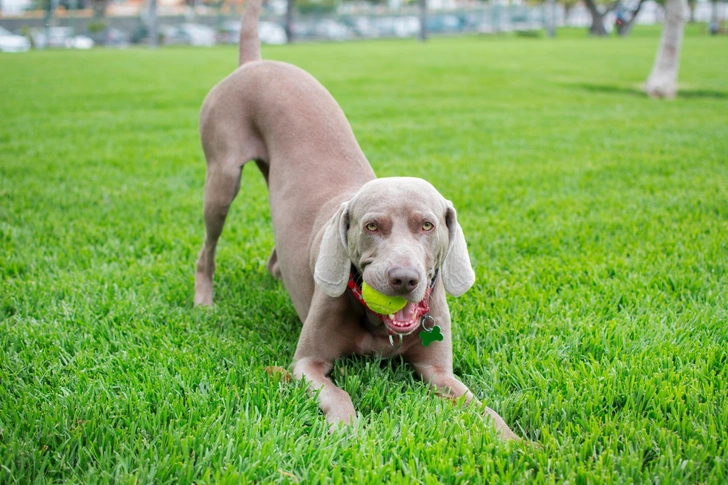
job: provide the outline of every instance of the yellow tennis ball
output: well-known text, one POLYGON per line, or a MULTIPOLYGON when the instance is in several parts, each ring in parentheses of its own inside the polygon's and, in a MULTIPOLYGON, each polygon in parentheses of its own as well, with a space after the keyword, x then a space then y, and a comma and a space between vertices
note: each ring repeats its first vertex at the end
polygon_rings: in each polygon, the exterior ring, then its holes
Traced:
POLYGON ((366 283, 362 283, 362 297, 372 311, 382 314, 387 315, 395 313, 405 307, 408 301, 405 298, 393 296, 388 296, 378 292, 366 283))

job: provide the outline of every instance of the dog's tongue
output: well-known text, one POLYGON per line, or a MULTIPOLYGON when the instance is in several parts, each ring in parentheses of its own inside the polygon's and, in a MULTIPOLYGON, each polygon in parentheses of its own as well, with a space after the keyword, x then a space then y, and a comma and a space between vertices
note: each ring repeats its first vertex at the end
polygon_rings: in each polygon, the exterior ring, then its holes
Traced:
POLYGON ((395 320, 402 322, 407 322, 411 321, 414 317, 417 307, 417 303, 407 302, 404 308, 398 311, 395 315, 395 320))

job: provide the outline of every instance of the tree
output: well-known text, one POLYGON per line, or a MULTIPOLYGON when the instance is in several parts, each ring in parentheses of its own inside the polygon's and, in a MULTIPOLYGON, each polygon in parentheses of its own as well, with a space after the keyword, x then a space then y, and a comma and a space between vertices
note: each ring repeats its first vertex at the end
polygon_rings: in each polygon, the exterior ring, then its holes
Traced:
POLYGON ((293 20, 295 5, 295 0, 287 0, 287 5, 285 17, 285 31, 287 39, 287 43, 292 44, 294 41, 293 20))
POLYGON ((98 20, 104 17, 107 9, 110 2, 109 0, 90 0, 91 5, 93 13, 93 17, 98 20))
POLYGON ((592 23, 589 29, 589 34, 600 36, 606 36, 608 33, 604 24, 604 19, 608 13, 615 9, 618 6, 619 2, 617 1, 613 3, 604 5, 602 10, 600 9, 595 0, 583 0, 592 17, 592 23))
POLYGON ((420 27, 419 38, 420 42, 425 42, 428 36, 427 31, 427 0, 418 0, 418 4, 419 18, 420 27))
POLYGON ((718 21, 718 0, 712 0, 712 9, 711 14, 710 31, 712 35, 717 34, 720 29, 718 21))
POLYGON ((567 26, 569 25, 569 19, 570 13, 573 7, 577 5, 578 1, 579 0, 562 0, 561 3, 562 3, 564 8, 563 12, 564 16, 563 20, 563 24, 567 26))
MULTIPOLYGON (((556 33, 557 20, 556 17, 556 6, 557 0, 526 0, 526 4, 530 6, 540 6, 541 8, 543 23, 546 33, 548 37, 555 37, 556 33)), ((565 13, 563 23, 568 25, 568 9, 574 6, 577 0, 563 0, 565 13)))
POLYGON ((690 11, 689 22, 694 24, 695 20, 695 9, 697 5, 697 0, 688 0, 688 4, 690 11))
POLYGON ((556 5, 555 7, 555 0, 546 0, 547 7, 544 11, 544 18, 546 26, 547 34, 550 38, 555 36, 556 21, 555 14, 556 5))
POLYGON ((158 29, 157 6, 157 0, 149 0, 149 44, 150 48, 156 48, 158 44, 158 29))
POLYGON ((625 36, 631 32, 634 21, 639 13, 645 0, 639 0, 636 6, 632 9, 628 8, 619 7, 619 12, 617 17, 616 28, 618 35, 625 36))
POLYGON ((673 98, 677 95, 677 81, 679 65, 679 58, 686 20, 687 0, 666 0, 665 11, 665 19, 663 30, 654 65, 645 85, 644 89, 650 97, 673 98))

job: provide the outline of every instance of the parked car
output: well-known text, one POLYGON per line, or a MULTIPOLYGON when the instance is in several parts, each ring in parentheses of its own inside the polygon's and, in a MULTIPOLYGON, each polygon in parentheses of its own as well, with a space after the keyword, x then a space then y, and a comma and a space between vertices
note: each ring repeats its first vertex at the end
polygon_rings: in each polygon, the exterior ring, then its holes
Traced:
POLYGON ((117 28, 112 27, 89 35, 97 45, 98 44, 108 47, 114 47, 119 48, 128 47, 130 43, 130 34, 117 28))
POLYGON ((181 45, 204 46, 211 46, 215 45, 216 39, 216 33, 211 27, 201 24, 184 23, 177 25, 165 25, 160 28, 160 32, 163 37, 163 43, 166 45, 181 45))
POLYGON ((386 16, 376 18, 373 23, 375 34, 376 37, 396 37, 403 38, 416 36, 419 33, 420 27, 419 19, 414 16, 400 16, 390 17, 386 16))
POLYGON ((218 44, 235 44, 239 42, 239 38, 241 23, 239 20, 230 20, 222 23, 222 24, 218 29, 216 35, 216 40, 218 44))
POLYGON ((276 23, 264 21, 260 21, 258 27, 258 33, 260 41, 265 44, 273 44, 278 45, 285 44, 287 41, 286 33, 283 27, 276 23))
POLYGON ((294 38, 298 40, 306 39, 310 39, 315 37, 315 26, 313 21, 309 20, 296 20, 292 26, 294 38))
POLYGON ((372 38, 378 36, 378 32, 376 28, 375 23, 370 17, 363 16, 344 17, 342 20, 352 31, 357 36, 363 38, 372 38))
POLYGON ((94 42, 90 37, 82 35, 74 35, 72 27, 51 27, 47 29, 36 29, 30 32, 34 45, 41 48, 61 48, 84 49, 89 49, 94 46, 94 42))
POLYGON ((160 43, 167 45, 175 45, 182 44, 180 45, 188 44, 189 40, 187 36, 175 25, 160 25, 159 30, 160 43))
POLYGON ((316 23, 314 28, 316 36, 322 39, 339 41, 348 39, 352 36, 352 32, 350 28, 341 23, 331 19, 324 19, 317 22, 316 23))
POLYGON ((461 31, 464 26, 465 21, 456 15, 447 14, 443 15, 429 15, 426 21, 427 30, 432 33, 449 33, 461 31))
MULTIPOLYGON (((277 23, 265 21, 260 21, 258 25, 258 33, 261 43, 268 44, 286 44, 287 38, 284 28, 277 23)), ((240 21, 228 21, 223 23, 217 34, 218 43, 234 44, 239 42, 240 30, 241 25, 240 21)))
POLYGON ((394 21, 393 17, 388 17, 378 17, 374 19, 372 23, 373 25, 370 36, 373 37, 391 37, 395 35, 394 21))
POLYGON ((9 31, 1 27, 0 28, 0 52, 25 52, 31 49, 31 45, 30 40, 23 36, 13 34, 9 31))
POLYGON ((398 37, 403 38, 416 36, 420 30, 420 23, 418 18, 413 16, 402 16, 400 17, 395 17, 394 22, 394 34, 398 37))

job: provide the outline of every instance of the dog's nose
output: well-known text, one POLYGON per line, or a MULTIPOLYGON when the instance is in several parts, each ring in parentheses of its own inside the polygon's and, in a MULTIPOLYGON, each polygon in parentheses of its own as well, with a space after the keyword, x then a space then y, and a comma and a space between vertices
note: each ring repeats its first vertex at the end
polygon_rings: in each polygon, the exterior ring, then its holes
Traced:
POLYGON ((409 267, 395 266, 388 270, 387 274, 390 286, 392 289, 399 293, 410 293, 418 286, 420 279, 419 274, 415 268, 409 267))

